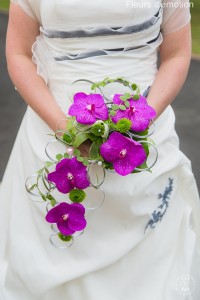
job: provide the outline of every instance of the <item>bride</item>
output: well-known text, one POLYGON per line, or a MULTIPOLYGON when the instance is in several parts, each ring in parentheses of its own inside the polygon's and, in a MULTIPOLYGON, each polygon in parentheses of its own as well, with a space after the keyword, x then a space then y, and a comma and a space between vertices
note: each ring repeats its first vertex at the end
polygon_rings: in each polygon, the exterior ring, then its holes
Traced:
MULTIPOLYGON (((174 128, 175 116, 170 104, 181 88, 187 75, 191 53, 190 14, 188 6, 188 0, 153 0, 148 2, 148 6, 135 4, 147 2, 142 0, 138 1, 112 0, 108 1, 52 0, 11 0, 7 35, 6 52, 9 73, 14 85, 28 105, 2 183, 0 193, 0 299, 5 300, 53 300, 57 298, 72 300, 148 300, 172 300, 187 299, 198 300, 200 296, 198 285, 200 278, 200 209, 198 192, 189 159, 179 150, 179 141, 174 128), (49 243, 50 228, 45 222, 45 208, 30 201, 24 187, 26 178, 37 171, 47 159, 44 150, 49 139, 48 132, 56 130, 58 124, 67 114, 70 103, 68 95, 72 82, 81 78, 98 81, 106 77, 123 77, 140 85, 143 92, 150 86, 147 102, 157 111, 156 130, 153 137, 159 152, 159 158, 151 173, 147 172, 122 177, 112 173, 107 174, 102 187, 106 196, 103 206, 92 214, 88 214, 88 228, 71 248, 65 251, 58 250, 49 243), (165 201, 167 210, 158 221, 154 215, 165 201), (159 51, 161 65, 157 71, 157 55, 159 51)), ((80 151, 87 154, 88 147, 86 143, 80 151)))

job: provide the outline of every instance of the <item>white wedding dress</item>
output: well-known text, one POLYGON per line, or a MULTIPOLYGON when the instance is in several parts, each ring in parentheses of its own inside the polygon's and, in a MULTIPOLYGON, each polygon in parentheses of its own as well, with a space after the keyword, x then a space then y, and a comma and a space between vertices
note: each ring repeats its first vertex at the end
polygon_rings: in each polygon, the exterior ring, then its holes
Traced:
MULTIPOLYGON (((200 206, 198 193, 189 160, 179 149, 179 142, 174 127, 175 117, 170 105, 156 121, 156 130, 152 138, 156 142, 159 154, 159 158, 151 173, 145 172, 124 177, 111 173, 106 173, 105 181, 102 187, 106 196, 105 201, 101 208, 87 215, 88 224, 84 234, 77 238, 72 247, 66 250, 58 250, 49 243, 51 228, 45 220, 45 205, 31 202, 25 188, 25 179, 42 167, 47 158, 44 149, 50 138, 47 134, 51 131, 29 106, 24 117, 2 182, 0 194, 0 300, 125 300, 196 300, 200 299, 200 206)), ((40 34, 33 46, 33 60, 37 65, 38 74, 43 77, 56 100, 66 114, 70 104, 68 93, 72 82, 81 78, 97 81, 107 77, 124 77, 139 84, 144 92, 153 83, 157 70, 157 52, 163 36, 184 26, 190 19, 189 9, 178 6, 170 8, 161 6, 161 1, 151 0, 147 6, 148 1, 102 0, 93 1, 69 0, 13 0, 30 16, 40 23, 40 34)))

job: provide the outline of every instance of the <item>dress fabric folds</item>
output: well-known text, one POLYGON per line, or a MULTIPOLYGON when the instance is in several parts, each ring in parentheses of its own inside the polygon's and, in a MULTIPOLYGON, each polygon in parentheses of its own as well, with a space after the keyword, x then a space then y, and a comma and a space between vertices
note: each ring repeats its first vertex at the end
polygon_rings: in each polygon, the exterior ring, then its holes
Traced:
MULTIPOLYGON (((71 248, 63 251, 54 248, 49 241, 51 230, 49 224, 45 222, 45 205, 37 204, 30 200, 25 188, 26 178, 41 168, 46 160, 45 147, 49 140, 50 129, 36 114, 32 109, 28 107, 18 133, 0 189, 0 300, 7 300, 93 300, 148 300, 200 300, 200 207, 199 196, 189 160, 179 149, 179 140, 174 128, 175 120, 173 109, 169 106, 155 122, 156 130, 152 137, 158 148, 159 158, 151 173, 143 172, 122 177, 116 174, 107 172, 102 188, 106 195, 104 204, 97 211, 87 213, 87 227, 83 235, 79 236, 71 248)), ((169 23, 161 1, 151 0, 151 5, 141 8, 132 6, 136 1, 113 0, 109 1, 51 0, 14 0, 28 15, 40 23, 40 33, 32 47, 33 61, 37 66, 38 76, 42 76, 58 104, 66 114, 71 103, 69 97, 71 85, 77 79, 85 79, 95 81, 108 77, 112 78, 123 77, 140 85, 143 92, 152 84, 157 72, 157 52, 167 28, 162 26, 169 23)), ((182 24, 175 24, 174 30, 186 24, 190 18, 188 10, 182 10, 182 24)), ((170 20, 173 20, 173 13, 177 14, 177 10, 170 10, 170 20)))

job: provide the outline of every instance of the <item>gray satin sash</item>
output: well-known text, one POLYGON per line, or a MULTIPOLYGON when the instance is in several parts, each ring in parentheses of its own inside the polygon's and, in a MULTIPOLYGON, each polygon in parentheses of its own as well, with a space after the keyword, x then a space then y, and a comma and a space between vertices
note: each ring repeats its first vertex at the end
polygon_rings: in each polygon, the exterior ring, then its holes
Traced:
POLYGON ((99 36, 120 35, 124 35, 136 33, 147 29, 154 25, 159 19, 160 17, 160 13, 161 7, 156 14, 152 17, 144 22, 139 24, 130 25, 126 25, 122 27, 114 27, 112 28, 108 26, 104 26, 94 27, 82 29, 67 31, 61 31, 50 29, 45 29, 41 28, 41 30, 47 38, 53 38, 51 39, 58 38, 62 39, 73 38, 78 38, 95 37, 99 36))

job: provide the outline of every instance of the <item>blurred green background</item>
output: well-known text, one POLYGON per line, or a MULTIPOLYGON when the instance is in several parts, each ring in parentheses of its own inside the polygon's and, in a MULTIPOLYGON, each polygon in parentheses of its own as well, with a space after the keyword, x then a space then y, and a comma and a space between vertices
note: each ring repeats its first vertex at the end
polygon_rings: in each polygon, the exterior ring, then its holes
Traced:
MULTIPOLYGON (((192 2, 191 0, 191 5, 192 23, 192 30, 193 48, 193 53, 196 54, 200 54, 200 0, 193 0, 192 2)), ((1 0, 0 7, 2 9, 7 10, 9 5, 9 0, 1 0)))

